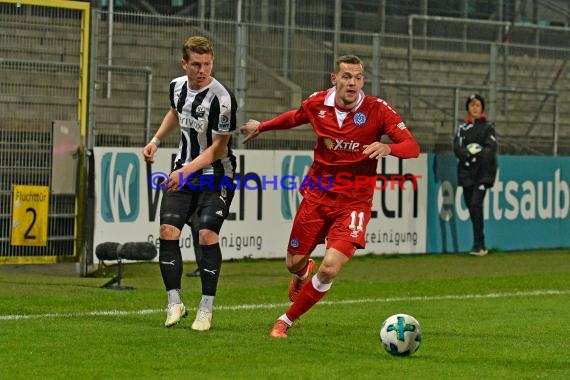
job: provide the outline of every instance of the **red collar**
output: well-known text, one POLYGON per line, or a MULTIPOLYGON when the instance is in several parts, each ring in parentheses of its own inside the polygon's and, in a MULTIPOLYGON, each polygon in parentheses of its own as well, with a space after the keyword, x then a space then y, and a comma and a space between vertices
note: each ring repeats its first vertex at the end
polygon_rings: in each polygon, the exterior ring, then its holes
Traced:
MULTIPOLYGON (((474 123, 474 118, 470 115, 464 120, 469 123, 474 123)), ((485 121, 487 118, 485 114, 481 114, 481 116, 476 120, 481 120, 485 121)))

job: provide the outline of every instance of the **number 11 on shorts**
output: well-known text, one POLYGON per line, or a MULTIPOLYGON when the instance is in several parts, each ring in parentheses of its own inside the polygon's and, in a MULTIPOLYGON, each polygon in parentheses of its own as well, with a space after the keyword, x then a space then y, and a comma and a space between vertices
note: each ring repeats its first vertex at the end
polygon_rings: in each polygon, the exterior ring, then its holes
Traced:
POLYGON ((351 219, 351 221, 349 225, 349 229, 353 231, 352 235, 356 235, 361 231, 363 230, 364 214, 364 212, 362 212, 352 211, 350 215, 351 219))

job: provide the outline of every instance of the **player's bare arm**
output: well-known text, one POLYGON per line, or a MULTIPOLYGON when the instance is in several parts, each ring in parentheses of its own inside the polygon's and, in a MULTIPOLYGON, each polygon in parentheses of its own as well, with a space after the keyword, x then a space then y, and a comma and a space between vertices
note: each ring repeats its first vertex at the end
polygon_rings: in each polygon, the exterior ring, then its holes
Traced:
POLYGON ((250 119, 244 125, 240 127, 240 131, 241 133, 246 135, 243 140, 244 144, 253 139, 257 137, 260 133, 259 129, 258 128, 260 124, 260 122, 256 120, 250 119))
POLYGON ((309 119, 304 114, 303 109, 295 110, 295 109, 283 113, 273 118, 262 123, 256 120, 251 119, 240 128, 240 132, 246 135, 242 143, 247 143, 248 141, 253 139, 263 132, 271 130, 281 130, 293 128, 309 122, 309 119))
POLYGON ((379 159, 382 157, 387 156, 391 153, 391 149, 389 145, 379 142, 376 141, 369 145, 364 145, 364 147, 363 154, 367 155, 372 159, 379 159))
POLYGON ((178 114, 174 109, 170 109, 166 114, 159 128, 151 140, 143 149, 143 155, 146 162, 150 163, 154 163, 154 155, 158 149, 160 142, 178 128, 178 114))

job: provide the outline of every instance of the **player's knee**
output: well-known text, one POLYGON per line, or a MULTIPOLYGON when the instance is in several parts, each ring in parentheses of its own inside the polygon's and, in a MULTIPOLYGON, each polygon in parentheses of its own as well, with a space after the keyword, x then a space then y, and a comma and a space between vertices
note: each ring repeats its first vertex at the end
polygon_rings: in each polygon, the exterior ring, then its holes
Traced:
POLYGON ((294 265, 289 262, 286 263, 287 270, 291 273, 295 273, 300 270, 302 266, 298 265, 294 265))
POLYGON ((219 234, 214 231, 207 229, 201 229, 199 232, 199 241, 201 245, 210 245, 215 244, 219 242, 219 234))
POLYGON ((172 225, 168 224, 161 224, 160 229, 160 234, 159 232, 160 239, 169 240, 174 240, 178 241, 178 240, 180 236, 180 229, 172 225))
POLYGON ((179 213, 171 212, 161 212, 160 217, 160 238, 169 240, 178 239, 180 235, 180 232, 185 224, 187 218, 183 215, 179 213))
POLYGON ((337 275, 340 269, 337 266, 331 265, 325 262, 323 262, 320 266, 318 272, 318 276, 319 280, 323 283, 331 283, 337 275))
POLYGON ((288 253, 286 261, 286 266, 289 272, 291 273, 295 273, 301 270, 306 265, 309 258, 308 256, 299 255, 295 255, 290 253, 288 253))

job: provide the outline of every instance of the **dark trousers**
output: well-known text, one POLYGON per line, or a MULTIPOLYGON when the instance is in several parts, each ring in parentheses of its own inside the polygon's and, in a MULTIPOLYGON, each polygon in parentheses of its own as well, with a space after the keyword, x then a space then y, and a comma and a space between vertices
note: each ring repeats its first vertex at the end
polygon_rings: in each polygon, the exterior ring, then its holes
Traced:
POLYGON ((483 187, 482 189, 476 186, 463 186, 463 194, 464 200, 468 208, 473 228, 473 248, 477 250, 485 248, 484 231, 483 204, 487 189, 483 187))

